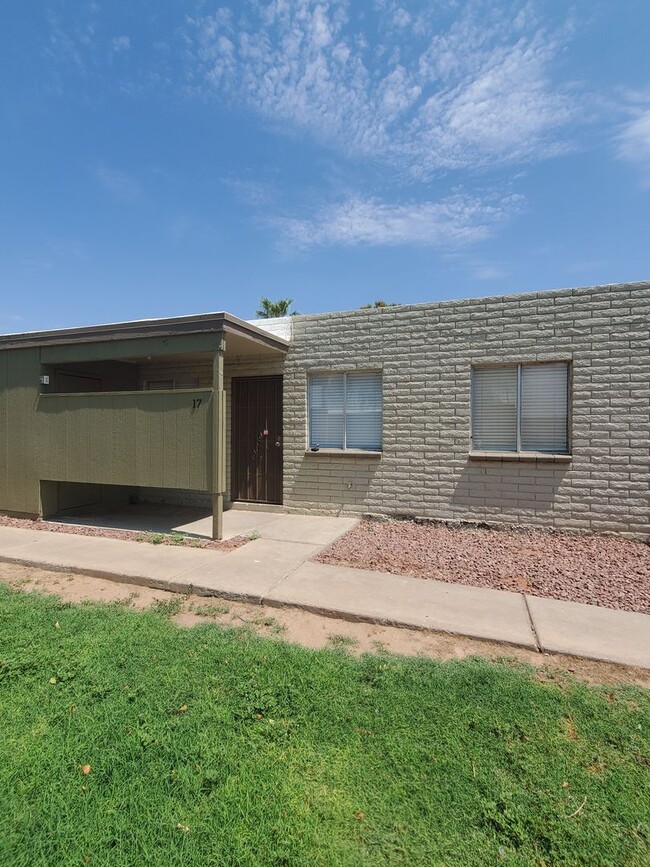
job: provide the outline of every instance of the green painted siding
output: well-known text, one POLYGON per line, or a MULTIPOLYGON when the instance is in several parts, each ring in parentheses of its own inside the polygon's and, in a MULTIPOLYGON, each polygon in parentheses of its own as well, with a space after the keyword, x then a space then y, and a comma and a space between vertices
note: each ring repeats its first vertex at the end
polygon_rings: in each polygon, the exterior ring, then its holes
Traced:
POLYGON ((7 423, 8 414, 7 409, 8 393, 7 388, 7 359, 8 353, 5 351, 0 351, 0 508, 8 508, 8 483, 7 476, 8 454, 7 423))
POLYGON ((213 491, 213 393, 211 388, 169 391, 139 391, 139 366, 124 363, 121 359, 166 356, 175 353, 203 353, 215 351, 222 339, 221 333, 192 334, 37 347, 0 349, 0 511, 37 515, 41 513, 41 482, 84 483, 90 485, 173 488, 196 491, 213 491), (39 378, 43 371, 54 377, 46 390, 56 389, 56 367, 61 364, 71 364, 83 374, 100 375, 102 391, 69 394, 41 393, 39 378))
POLYGON ((37 402, 39 449, 35 479, 72 482, 90 482, 109 485, 149 486, 209 491, 211 484, 212 391, 208 390, 184 391, 94 393, 67 395, 39 395, 37 402), (200 407, 193 405, 200 400, 200 407))
POLYGON ((0 351, 0 510, 37 514, 39 510, 39 490, 36 466, 37 442, 37 429, 34 412, 39 386, 40 364, 38 348, 0 351))
POLYGON ((130 358, 128 357, 165 356, 178 353, 214 351, 218 346, 221 339, 221 333, 201 333, 166 337, 155 337, 132 339, 118 339, 101 342, 90 341, 85 343, 61 344, 41 347, 41 359, 43 364, 56 364, 130 358))

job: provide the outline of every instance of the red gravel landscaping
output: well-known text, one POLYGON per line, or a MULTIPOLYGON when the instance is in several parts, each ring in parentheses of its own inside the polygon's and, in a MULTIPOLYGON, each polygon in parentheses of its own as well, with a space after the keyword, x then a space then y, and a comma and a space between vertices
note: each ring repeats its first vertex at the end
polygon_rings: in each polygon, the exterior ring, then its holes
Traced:
POLYGON ((322 552, 316 559, 321 562, 379 571, 413 575, 421 578, 518 592, 650 614, 650 545, 610 536, 582 536, 533 530, 491 530, 422 524, 408 521, 363 521, 355 528, 322 552))
POLYGON ((220 550, 225 551, 237 548, 249 541, 249 537, 239 536, 220 541, 174 533, 145 533, 140 531, 115 529, 83 525, 57 523, 40 519, 35 520, 31 519, 0 516, 0 526, 76 535, 99 537, 168 545, 220 550))

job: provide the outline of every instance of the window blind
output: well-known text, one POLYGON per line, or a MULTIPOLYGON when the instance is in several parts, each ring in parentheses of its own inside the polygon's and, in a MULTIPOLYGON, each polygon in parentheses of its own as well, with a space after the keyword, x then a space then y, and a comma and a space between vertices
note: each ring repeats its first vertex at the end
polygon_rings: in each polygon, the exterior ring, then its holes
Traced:
POLYGON ((344 377, 339 374, 320 374, 311 376, 309 386, 309 407, 310 447, 335 448, 344 448, 345 419, 344 414, 344 377))
POLYGON ((373 450, 380 450, 382 443, 382 399, 381 376, 376 373, 354 373, 346 374, 346 448, 373 450))
POLYGON ((382 442, 382 391, 381 374, 374 372, 352 372, 336 374, 315 374, 310 377, 309 388, 309 447, 352 449, 380 450, 382 442))
POLYGON ((568 452, 568 385, 569 365, 565 362, 511 365, 498 368, 477 368, 472 371, 472 447, 478 451, 536 451, 562 454, 568 452))
POLYGON ((568 452, 568 367, 566 363, 521 365, 521 388, 520 431, 521 449, 529 451, 545 451, 557 453, 568 452))
POLYGON ((472 373, 472 448, 481 451, 517 451, 517 367, 505 367, 503 368, 492 368, 474 369, 472 373))

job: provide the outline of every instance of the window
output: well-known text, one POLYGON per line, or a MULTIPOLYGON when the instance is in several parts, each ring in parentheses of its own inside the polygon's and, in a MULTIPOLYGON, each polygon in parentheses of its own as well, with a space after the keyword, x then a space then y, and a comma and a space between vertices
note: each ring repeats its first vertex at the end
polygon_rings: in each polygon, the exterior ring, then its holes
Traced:
POLYGON ((472 449, 482 451, 568 453, 568 392, 569 364, 564 362, 554 363, 526 364, 489 368, 473 368, 472 373, 472 449))
POLYGON ((147 381, 147 390, 161 390, 184 389, 195 389, 199 388, 199 383, 198 379, 179 379, 175 380, 151 380, 147 381))
POLYGON ((309 381, 309 448, 329 448, 380 451, 382 446, 382 383, 381 374, 377 372, 351 372, 349 373, 313 374, 309 381))

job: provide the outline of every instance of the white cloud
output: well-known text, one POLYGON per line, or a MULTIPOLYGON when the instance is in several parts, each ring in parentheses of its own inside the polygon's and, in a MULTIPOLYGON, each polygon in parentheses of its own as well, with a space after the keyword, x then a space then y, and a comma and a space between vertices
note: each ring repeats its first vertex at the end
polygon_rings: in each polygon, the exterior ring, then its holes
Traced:
POLYGON ((232 191, 237 198, 245 204, 258 208, 267 205, 271 203, 275 197, 275 192, 274 188, 271 184, 261 181, 248 180, 230 177, 221 178, 221 183, 232 191))
POLYGON ((481 280, 494 280, 501 279, 507 275, 507 268, 500 264, 490 263, 484 263, 480 264, 477 264, 472 267, 472 273, 475 278, 481 280))
POLYGON ((113 53, 120 53, 128 51, 131 47, 131 42, 129 37, 125 35, 121 35, 113 38, 110 43, 110 46, 113 53))
POLYGON ((128 203, 137 201, 142 198, 142 189, 139 181, 134 177, 128 174, 118 170, 112 169, 102 164, 96 167, 95 172, 95 176, 100 183, 111 195, 116 201, 128 203))
POLYGON ((411 16, 408 11, 402 8, 397 8, 393 14, 393 22, 395 26, 400 28, 408 26, 411 22, 411 16))
POLYGON ((267 3, 251 0, 243 13, 219 11, 216 15, 189 19, 190 54, 196 86, 245 104, 282 129, 304 134, 353 156, 385 161, 406 174, 423 180, 449 168, 478 168, 545 157, 566 149, 563 133, 580 112, 569 89, 552 83, 559 56, 568 36, 568 26, 552 33, 540 26, 527 3, 512 10, 496 2, 464 5, 451 21, 433 3, 429 14, 415 18, 394 4, 360 15, 352 3, 321 0, 277 0, 267 3))
POLYGON ((635 112, 635 116, 623 129, 617 138, 618 150, 618 156, 636 166, 640 171, 644 185, 650 185, 650 108, 640 109, 635 112))
POLYGON ((325 207, 311 218, 279 217, 268 220, 266 224, 281 232, 283 250, 303 250, 318 246, 341 245, 346 246, 411 245, 442 248, 458 248, 484 239, 490 235, 521 206, 521 197, 513 195, 501 198, 488 197, 480 199, 459 192, 438 201, 391 204, 375 198, 352 197, 342 202, 325 207))
POLYGON ((85 69, 89 57, 94 52, 99 6, 93 2, 81 2, 75 12, 74 23, 70 23, 66 18, 64 4, 60 2, 53 3, 47 8, 46 13, 50 29, 49 40, 46 52, 50 57, 57 61, 71 62, 80 70, 85 69))

